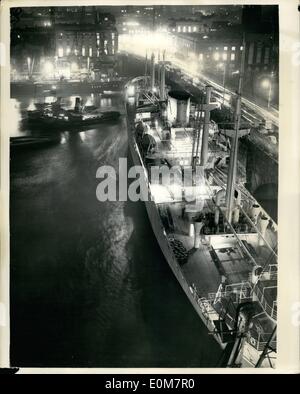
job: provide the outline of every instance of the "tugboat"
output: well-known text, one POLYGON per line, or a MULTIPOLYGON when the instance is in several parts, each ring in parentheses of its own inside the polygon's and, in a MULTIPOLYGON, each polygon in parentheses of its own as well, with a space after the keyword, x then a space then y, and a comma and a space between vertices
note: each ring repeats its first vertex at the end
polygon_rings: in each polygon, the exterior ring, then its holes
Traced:
POLYGON ((96 106, 90 106, 86 107, 82 105, 82 101, 80 97, 76 97, 74 109, 69 110, 62 107, 61 102, 61 98, 58 98, 53 104, 35 104, 36 110, 27 110, 27 118, 30 123, 35 125, 58 128, 61 129, 73 127, 79 127, 98 123, 104 121, 112 121, 117 120, 120 116, 120 111, 100 111, 96 106))

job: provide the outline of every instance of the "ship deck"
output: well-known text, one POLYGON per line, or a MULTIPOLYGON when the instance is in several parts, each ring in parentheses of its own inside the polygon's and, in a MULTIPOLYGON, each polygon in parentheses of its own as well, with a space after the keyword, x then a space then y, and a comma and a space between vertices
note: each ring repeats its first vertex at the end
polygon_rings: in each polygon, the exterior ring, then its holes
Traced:
MULTIPOLYGON (((238 283, 249 281, 249 276, 253 270, 254 264, 243 252, 239 246, 235 237, 227 233, 207 235, 202 235, 200 246, 196 249, 194 246, 194 236, 189 236, 189 228, 190 222, 185 211, 187 205, 183 202, 171 202, 171 196, 169 202, 158 204, 158 208, 162 216, 168 215, 168 223, 163 220, 166 231, 169 237, 179 240, 186 250, 188 254, 187 261, 180 266, 190 285, 194 284, 198 290, 199 294, 205 296, 209 293, 216 292, 221 282, 222 275, 226 277, 229 284, 238 283)), ((258 237, 253 233, 243 234, 242 238, 248 242, 252 247, 256 254, 256 261, 263 262, 267 260, 271 261, 270 252, 267 247, 258 245, 258 237)), ((267 229, 269 238, 273 235, 271 230, 267 229)))

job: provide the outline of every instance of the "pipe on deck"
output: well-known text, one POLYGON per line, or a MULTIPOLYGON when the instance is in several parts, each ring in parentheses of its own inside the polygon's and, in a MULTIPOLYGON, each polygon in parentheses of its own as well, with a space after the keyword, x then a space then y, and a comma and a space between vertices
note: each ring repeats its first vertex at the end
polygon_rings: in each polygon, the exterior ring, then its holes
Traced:
MULTIPOLYGON (((204 124, 202 137, 201 152, 201 159, 200 164, 201 166, 205 166, 208 156, 208 151, 209 131, 210 116, 210 112, 209 108, 206 108, 205 113, 204 120, 204 124)), ((209 105, 210 103, 211 98, 212 88, 211 86, 207 86, 206 89, 206 104, 209 105)))
POLYGON ((216 206, 214 219, 216 227, 219 223, 219 220, 220 212, 219 208, 221 203, 222 198, 225 198, 226 192, 224 189, 222 189, 218 191, 216 195, 215 202, 216 206))

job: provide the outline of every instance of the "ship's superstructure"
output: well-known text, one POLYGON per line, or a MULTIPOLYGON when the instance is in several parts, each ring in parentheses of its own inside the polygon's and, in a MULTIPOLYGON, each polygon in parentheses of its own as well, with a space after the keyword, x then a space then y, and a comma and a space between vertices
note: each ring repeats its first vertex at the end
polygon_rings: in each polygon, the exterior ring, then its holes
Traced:
POLYGON ((221 133, 210 119, 210 112, 219 105, 211 100, 212 87, 207 86, 196 103, 191 101, 190 95, 185 92, 167 89, 165 82, 165 58, 156 65, 153 53, 151 59, 150 74, 134 79, 127 87, 128 98, 127 111, 130 150, 135 164, 144 167, 144 181, 148 191, 147 212, 157 240, 168 263, 201 319, 224 350, 224 356, 219 366, 236 367, 274 367, 276 358, 277 280, 277 225, 244 187, 244 180, 237 161, 238 140, 250 131, 240 127, 240 106, 242 79, 237 95, 233 128, 221 133), (164 170, 173 176, 164 178, 164 170))

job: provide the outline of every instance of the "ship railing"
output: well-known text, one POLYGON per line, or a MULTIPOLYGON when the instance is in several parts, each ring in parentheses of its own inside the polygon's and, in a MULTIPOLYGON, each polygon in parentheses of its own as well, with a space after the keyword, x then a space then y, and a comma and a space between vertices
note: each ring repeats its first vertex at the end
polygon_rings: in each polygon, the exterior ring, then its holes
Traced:
POLYGON ((264 292, 269 289, 273 289, 273 288, 277 289, 277 286, 273 286, 263 287, 263 290, 256 285, 253 289, 253 293, 266 313, 274 320, 277 320, 277 300, 273 300, 272 305, 270 305, 265 296, 264 292))
MULTIPOLYGON (((216 330, 214 325, 213 320, 223 319, 229 328, 230 329, 234 328, 235 321, 235 317, 232 317, 228 312, 227 308, 221 304, 215 303, 216 293, 209 293, 208 298, 200 297, 198 295, 196 289, 194 289, 193 293, 196 300, 209 327, 211 327, 211 331, 214 332, 216 330)), ((268 338, 270 337, 271 333, 264 332, 260 327, 257 329, 253 329, 249 334, 246 339, 249 344, 259 352, 263 351, 268 342, 268 338)), ((227 296, 232 295, 232 292, 228 291, 224 292, 219 292, 219 296, 227 296)), ((269 345, 276 351, 276 338, 269 345)), ((236 293, 237 297, 236 300, 230 300, 234 303, 238 304, 238 300, 240 297, 236 293)), ((248 294, 244 292, 243 295, 246 299, 248 294)), ((245 282, 240 285, 245 286, 245 282)))
POLYGON ((277 280, 278 272, 278 265, 276 264, 271 264, 267 266, 265 270, 264 268, 262 275, 261 274, 261 279, 273 280, 277 280))
POLYGON ((251 334, 246 338, 247 342, 259 352, 263 351, 267 344, 275 351, 276 351, 277 346, 277 342, 276 338, 270 342, 268 344, 268 340, 272 334, 273 333, 262 332, 258 330, 254 332, 249 333, 251 334))
MULTIPOLYGON (((229 314, 228 304, 225 306, 223 302, 217 302, 225 299, 230 300, 231 303, 236 306, 243 299, 244 301, 249 300, 249 286, 247 290, 248 291, 236 292, 228 290, 223 292, 213 293, 209 293, 206 302, 210 303, 213 307, 215 311, 219 314, 219 318, 225 321, 229 329, 234 329, 235 321, 235 314, 233 313, 234 317, 229 314), (235 298, 232 298, 232 294, 236 296, 235 298)), ((271 333, 264 332, 262 327, 260 327, 255 324, 255 329, 251 329, 247 337, 247 342, 259 352, 263 350, 268 342, 268 338, 270 337, 271 333)), ((276 349, 276 339, 269 345, 274 349, 276 349)), ((245 285, 250 286, 249 284, 245 283, 240 283, 242 289, 245 285)), ((276 306, 276 302, 275 300, 273 308, 277 307, 276 306)), ((276 315, 273 313, 274 317, 276 315)))
POLYGON ((249 300, 251 297, 251 292, 252 288, 249 282, 245 281, 242 282, 228 285, 225 286, 224 290, 220 289, 216 293, 214 292, 208 293, 208 300, 214 304, 218 303, 219 300, 230 298, 233 303, 238 303, 242 300, 249 300))
MULTIPOLYGON (((270 268, 263 271, 259 278, 260 283, 261 282, 268 281, 277 281, 278 277, 277 266, 275 263, 274 267, 276 267, 276 270, 271 267, 270 268)), ((250 282, 252 278, 252 273, 249 273, 248 279, 249 281, 250 282)))
POLYGON ((153 104, 156 105, 159 101, 157 97, 156 96, 152 96, 152 97, 147 93, 144 91, 143 94, 146 98, 148 100, 153 104))
MULTIPOLYGON (((253 299, 253 295, 258 300, 260 304, 263 309, 273 320, 277 320, 277 300, 272 300, 271 306, 265 295, 265 290, 277 289, 277 286, 265 286, 261 289, 258 285, 253 286, 248 282, 245 281, 240 283, 227 285, 225 287, 225 291, 220 292, 216 293, 208 293, 208 299, 215 304, 219 300, 230 297, 233 302, 238 303, 243 300, 243 301, 253 299)), ((264 280, 259 283, 263 284, 264 280)))
POLYGON ((200 297, 198 294, 197 289, 194 285, 189 287, 195 300, 201 311, 202 318, 206 321, 205 322, 206 326, 208 327, 210 332, 215 332, 215 326, 213 322, 213 321, 218 319, 219 317, 218 313, 212 305, 212 303, 207 298, 203 297, 200 297))

